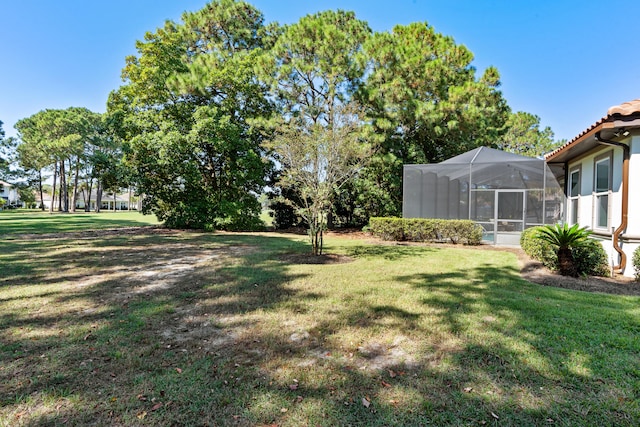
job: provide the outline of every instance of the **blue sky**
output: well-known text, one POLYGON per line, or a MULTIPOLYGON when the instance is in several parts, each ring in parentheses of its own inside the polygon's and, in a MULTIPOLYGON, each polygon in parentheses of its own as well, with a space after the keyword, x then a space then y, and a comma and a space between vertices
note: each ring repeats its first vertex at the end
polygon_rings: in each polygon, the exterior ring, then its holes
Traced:
MULTIPOLYGON (((640 14, 640 2, 624 1, 609 5, 602 1, 578 0, 345 0, 341 1, 281 0, 252 0, 252 4, 264 13, 267 22, 293 23, 306 14, 328 9, 352 10, 376 31, 388 31, 395 25, 425 20, 439 32, 453 37, 457 43, 466 45, 475 55, 474 64, 480 73, 489 65, 496 66, 501 75, 503 93, 513 111, 526 111, 540 116, 544 126, 551 126, 558 139, 570 139, 606 114, 608 107, 640 97, 640 54, 634 46, 638 32, 635 20, 640 14)), ((197 11, 207 3, 202 0, 0 0, 0 118, 8 135, 15 135, 14 122, 46 108, 86 107, 97 112, 104 112, 108 93, 121 85, 120 74, 126 56, 135 53, 135 41, 143 38, 145 32, 154 30, 168 19, 179 21, 182 11, 197 11)))

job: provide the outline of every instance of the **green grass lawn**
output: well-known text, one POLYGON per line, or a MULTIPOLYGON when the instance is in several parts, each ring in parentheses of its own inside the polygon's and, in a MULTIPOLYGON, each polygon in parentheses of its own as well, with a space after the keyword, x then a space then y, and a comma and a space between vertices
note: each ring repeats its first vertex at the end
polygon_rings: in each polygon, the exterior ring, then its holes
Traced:
POLYGON ((65 232, 123 227, 132 227, 159 224, 154 215, 144 215, 135 211, 124 211, 93 213, 80 212, 76 213, 50 213, 37 210, 12 210, 0 211, 0 237, 12 234, 35 233, 39 234, 65 232))
MULTIPOLYGON (((276 425, 280 426, 497 425, 530 426, 555 425, 640 425, 640 298, 561 290, 527 283, 520 278, 513 253, 464 248, 384 245, 336 237, 327 239, 327 251, 351 262, 313 264, 300 255, 310 250, 304 237, 271 233, 203 233, 147 229, 136 232, 17 238, 0 238, 0 425, 276 425)), ((15 233, 27 233, 25 226, 14 227, 15 233)))

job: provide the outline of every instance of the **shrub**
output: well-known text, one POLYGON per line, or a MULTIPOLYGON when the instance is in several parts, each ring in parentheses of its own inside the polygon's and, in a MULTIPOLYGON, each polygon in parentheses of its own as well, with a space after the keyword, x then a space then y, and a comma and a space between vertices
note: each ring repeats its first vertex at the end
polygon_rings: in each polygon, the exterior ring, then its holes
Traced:
POLYGON ((634 267, 634 272, 636 280, 640 281, 640 247, 639 247, 634 251, 632 259, 632 263, 634 267))
POLYGON ((475 245, 480 244, 482 237, 482 227, 474 222, 469 220, 449 220, 417 218, 371 218, 369 228, 372 233, 383 240, 391 240, 400 241, 405 240, 421 242, 447 241, 455 244, 460 243, 471 245, 475 245))
POLYGON ((608 261, 608 256, 602 245, 599 241, 593 239, 589 239, 582 244, 582 245, 572 248, 573 257, 579 274, 597 276, 610 276, 610 269, 608 261))
POLYGON ((273 220, 273 224, 274 228, 279 230, 283 229, 287 229, 296 226, 300 223, 300 220, 296 213, 295 209, 290 204, 275 200, 270 203, 270 207, 272 211, 273 220))
POLYGON ((432 241, 440 240, 442 237, 439 233, 438 225, 436 220, 426 221, 420 218, 408 218, 404 220, 404 235, 407 240, 419 242, 432 241))
POLYGON ((397 241, 401 241, 405 240, 404 229, 404 222, 402 218, 386 217, 376 217, 370 219, 370 231, 376 236, 384 240, 397 241))
MULTIPOLYGON (((601 243, 593 239, 587 239, 571 248, 571 252, 573 256, 577 273, 581 275, 608 276, 609 274, 608 257, 601 243)), ((541 262, 544 266, 553 270, 558 270, 558 259, 556 249, 551 243, 538 237, 542 227, 534 227, 525 230, 521 235, 520 244, 525 253, 532 258, 541 262)))
POLYGON ((440 223, 441 224, 443 237, 448 238, 453 244, 462 243, 468 245, 479 245, 482 239, 483 231, 481 226, 470 220, 441 220, 440 223))
POLYGON ((557 255, 551 244, 537 237, 539 232, 540 227, 533 227, 527 229, 521 234, 520 245, 523 250, 527 255, 536 260, 541 262, 545 267, 556 270, 557 266, 557 255))

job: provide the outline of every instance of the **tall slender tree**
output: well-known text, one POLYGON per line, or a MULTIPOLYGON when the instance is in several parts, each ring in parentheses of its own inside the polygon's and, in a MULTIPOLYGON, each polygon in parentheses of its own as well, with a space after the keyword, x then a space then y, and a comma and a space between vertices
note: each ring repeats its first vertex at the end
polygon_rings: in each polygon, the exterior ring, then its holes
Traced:
POLYGON ((298 212, 308 223, 313 253, 317 255, 322 253, 323 232, 331 214, 335 191, 348 182, 359 170, 367 157, 368 147, 362 139, 362 116, 360 107, 351 97, 362 82, 365 70, 355 58, 371 31, 365 21, 357 20, 353 13, 339 10, 322 12, 304 17, 297 23, 285 28, 269 54, 272 89, 280 110, 275 122, 277 136, 272 146, 283 169, 280 184, 297 190, 298 194, 289 201, 297 204, 298 212))

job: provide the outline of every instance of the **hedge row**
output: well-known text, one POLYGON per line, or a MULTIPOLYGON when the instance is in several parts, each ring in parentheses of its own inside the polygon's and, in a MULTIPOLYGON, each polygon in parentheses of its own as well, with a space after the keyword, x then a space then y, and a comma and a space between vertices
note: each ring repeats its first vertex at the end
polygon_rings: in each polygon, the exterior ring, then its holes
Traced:
MULTIPOLYGON (((573 257, 579 274, 583 275, 602 276, 610 276, 610 269, 608 263, 608 257, 601 243, 593 239, 588 239, 587 242, 578 247, 572 248, 573 257)), ((533 227, 525 230, 521 235, 520 245, 524 252, 534 259, 538 260, 546 267, 553 270, 558 270, 558 260, 556 251, 551 244, 537 237, 539 227, 533 227)))
POLYGON ((412 218, 375 217, 370 219, 369 230, 376 236, 384 240, 399 241, 432 242, 450 242, 455 244, 460 243, 468 245, 477 245, 481 243, 483 227, 470 220, 455 220, 412 218))
POLYGON ((638 247, 634 252, 632 258, 632 263, 634 267, 634 272, 636 280, 640 281, 640 247, 638 247))

